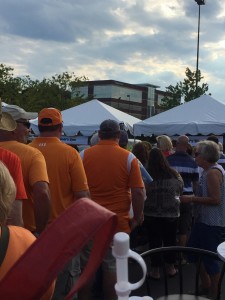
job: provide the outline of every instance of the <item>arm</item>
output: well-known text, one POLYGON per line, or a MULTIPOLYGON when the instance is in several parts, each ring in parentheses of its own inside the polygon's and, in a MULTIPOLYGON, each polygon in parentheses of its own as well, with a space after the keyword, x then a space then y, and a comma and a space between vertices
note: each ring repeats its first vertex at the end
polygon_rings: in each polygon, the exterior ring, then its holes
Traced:
POLYGON ((153 180, 149 173, 148 172, 142 164, 140 162, 140 169, 143 181, 144 181, 144 184, 148 184, 152 182, 153 180))
POLYGON ((134 229, 136 226, 140 225, 143 221, 143 217, 144 199, 145 197, 144 188, 131 188, 132 201, 133 213, 134 216, 132 220, 131 221, 131 229, 134 229))
POLYGON ((20 200, 15 200, 12 205, 12 208, 9 216, 7 220, 7 225, 11 225, 23 227, 24 226, 23 222, 22 213, 22 203, 24 203, 20 200))
POLYGON ((184 186, 184 183, 182 178, 180 174, 178 172, 177 174, 177 178, 180 184, 179 188, 180 190, 180 194, 182 194, 184 186))
POLYGON ((200 196, 181 196, 180 199, 183 203, 187 203, 191 202, 208 205, 219 205, 221 200, 220 199, 221 196, 220 191, 220 186, 222 182, 222 175, 220 171, 216 169, 212 169, 208 171, 207 178, 208 196, 198 197, 200 196))
POLYGON ((33 186, 33 195, 34 213, 36 225, 36 232, 39 234, 44 230, 47 224, 49 219, 51 206, 50 201, 50 193, 48 185, 48 183, 40 181, 36 182, 33 186))
POLYGON ((83 190, 85 191, 74 192, 74 201, 78 200, 80 198, 90 198, 90 195, 89 190, 83 190))
POLYGON ((198 189, 198 181, 193 181, 192 183, 193 189, 193 193, 196 194, 198 189))

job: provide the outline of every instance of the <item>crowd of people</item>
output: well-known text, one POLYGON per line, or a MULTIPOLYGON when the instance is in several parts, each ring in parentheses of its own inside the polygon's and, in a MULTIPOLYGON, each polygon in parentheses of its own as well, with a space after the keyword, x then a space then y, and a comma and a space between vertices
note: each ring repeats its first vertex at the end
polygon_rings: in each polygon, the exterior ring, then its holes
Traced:
MULTIPOLYGON (((0 214, 1 236, 7 230, 8 238, 8 246, 0 263, 0 280, 16 261, 45 229, 50 224, 76 200, 82 198, 88 198, 116 214, 118 222, 116 232, 124 232, 130 235, 132 245, 136 246, 141 228, 145 234, 145 243, 149 249, 173 245, 190 246, 210 250, 215 252, 223 237, 225 224, 225 174, 224 167, 225 157, 219 147, 219 142, 217 136, 209 136, 207 140, 200 141, 194 147, 190 146, 188 135, 179 136, 174 142, 166 135, 157 136, 155 146, 146 141, 136 143, 132 149, 127 149, 128 135, 115 120, 106 120, 101 123, 98 132, 93 135, 90 141, 91 146, 80 153, 72 147, 60 141, 63 130, 63 121, 61 112, 54 108, 45 108, 37 114, 27 112, 15 105, 9 105, 2 108, 0 115, 0 214), (29 132, 29 120, 38 116, 39 135, 31 143, 27 143, 29 132)), ((116 282, 116 263, 110 245, 93 281, 87 283, 73 299, 87 300, 98 295, 108 300, 117 299, 114 286, 116 282)), ((64 267, 43 299, 63 300, 86 265, 92 248, 92 241, 64 267)), ((216 294, 220 270, 219 265, 211 261, 203 261, 201 273, 201 289, 214 296, 216 294)), ((169 278, 177 275, 176 256, 169 254, 166 258, 166 268, 169 278)), ((156 254, 151 261, 151 277, 155 280, 160 280, 160 259, 156 254)), ((187 258, 183 256, 183 264, 187 258)))

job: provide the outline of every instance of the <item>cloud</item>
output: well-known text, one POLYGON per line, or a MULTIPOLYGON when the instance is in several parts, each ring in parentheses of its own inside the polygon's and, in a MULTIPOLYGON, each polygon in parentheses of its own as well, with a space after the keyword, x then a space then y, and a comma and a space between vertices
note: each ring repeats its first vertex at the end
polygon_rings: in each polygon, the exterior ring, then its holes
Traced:
MULTIPOLYGON (((73 71, 78 76, 86 75, 90 80, 105 79, 111 79, 133 83, 147 82, 158 85, 163 89, 167 86, 184 79, 186 66, 194 71, 196 67, 198 6, 195 1, 184 1, 172 0, 168 2, 151 0, 97 0, 93 1, 85 0, 44 0, 40 1, 20 0, 0 0, 0 38, 2 63, 14 67, 16 75, 30 75, 36 80, 66 71, 73 71)), ((215 98, 223 99, 223 78, 225 78, 225 71, 223 65, 225 54, 224 32, 225 14, 225 3, 216 0, 207 2, 201 9, 199 67, 215 98)))

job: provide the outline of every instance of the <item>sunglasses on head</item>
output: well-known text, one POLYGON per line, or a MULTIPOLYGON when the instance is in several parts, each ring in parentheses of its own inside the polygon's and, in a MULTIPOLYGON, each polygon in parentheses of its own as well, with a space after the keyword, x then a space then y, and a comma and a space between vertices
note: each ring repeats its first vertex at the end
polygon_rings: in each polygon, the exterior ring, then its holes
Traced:
POLYGON ((15 121, 18 123, 23 124, 28 130, 30 128, 30 124, 29 121, 15 121))

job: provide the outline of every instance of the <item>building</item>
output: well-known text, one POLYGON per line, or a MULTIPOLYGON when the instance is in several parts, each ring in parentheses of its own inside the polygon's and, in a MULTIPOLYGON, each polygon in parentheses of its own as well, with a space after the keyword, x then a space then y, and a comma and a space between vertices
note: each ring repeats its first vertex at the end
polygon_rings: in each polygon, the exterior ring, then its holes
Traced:
POLYGON ((164 91, 158 90, 156 90, 155 105, 154 104, 155 108, 155 115, 160 113, 164 111, 160 106, 162 103, 162 99, 166 96, 168 96, 168 93, 164 91))
POLYGON ((160 87, 155 85, 146 83, 140 84, 131 84, 113 80, 98 80, 96 81, 90 81, 84 82, 84 85, 80 87, 76 87, 72 92, 72 99, 77 94, 81 95, 86 98, 93 99, 97 99, 102 102, 133 116, 143 120, 155 114, 155 103, 157 102, 156 93, 156 89, 160 87))

